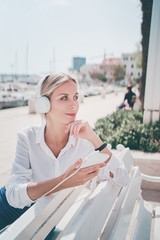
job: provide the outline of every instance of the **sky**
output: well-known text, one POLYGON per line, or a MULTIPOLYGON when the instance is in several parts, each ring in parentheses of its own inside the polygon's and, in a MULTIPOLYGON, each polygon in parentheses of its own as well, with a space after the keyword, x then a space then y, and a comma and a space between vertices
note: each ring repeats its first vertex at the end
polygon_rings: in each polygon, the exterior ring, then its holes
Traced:
POLYGON ((72 66, 72 60, 73 56, 86 57, 86 63, 101 63, 106 52, 106 57, 120 57, 122 53, 131 53, 136 51, 136 44, 141 41, 141 31, 142 13, 140 0, 0 0, 0 73, 17 74, 33 74, 48 73, 60 71, 67 72, 72 66))

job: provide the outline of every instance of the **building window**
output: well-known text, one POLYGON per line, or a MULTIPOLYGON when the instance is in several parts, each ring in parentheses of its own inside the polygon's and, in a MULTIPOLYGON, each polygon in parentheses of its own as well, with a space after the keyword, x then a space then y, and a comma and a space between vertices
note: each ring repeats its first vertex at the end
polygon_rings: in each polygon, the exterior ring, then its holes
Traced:
POLYGON ((134 65, 132 63, 131 68, 134 68, 134 65))

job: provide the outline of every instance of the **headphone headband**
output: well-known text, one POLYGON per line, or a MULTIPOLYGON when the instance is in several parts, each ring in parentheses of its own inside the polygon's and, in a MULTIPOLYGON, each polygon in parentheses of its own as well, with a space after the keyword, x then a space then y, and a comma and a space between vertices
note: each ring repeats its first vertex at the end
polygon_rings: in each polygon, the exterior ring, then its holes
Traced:
POLYGON ((41 96, 41 89, 43 82, 51 75, 48 75, 44 78, 45 77, 41 78, 36 87, 36 94, 37 98, 35 103, 35 107, 37 111, 37 112, 42 113, 47 113, 50 109, 50 99, 49 101, 48 97, 44 96, 41 96))
POLYGON ((43 83, 50 75, 45 76, 47 77, 42 77, 38 83, 36 87, 36 95, 37 97, 41 97, 41 88, 43 83))

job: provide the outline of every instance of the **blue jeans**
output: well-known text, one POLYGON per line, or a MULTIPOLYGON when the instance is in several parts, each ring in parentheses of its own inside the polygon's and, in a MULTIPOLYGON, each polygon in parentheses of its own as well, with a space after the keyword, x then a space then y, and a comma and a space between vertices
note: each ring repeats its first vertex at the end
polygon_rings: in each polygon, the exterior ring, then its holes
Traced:
POLYGON ((127 104, 123 104, 119 106, 119 109, 121 109, 125 107, 126 105, 127 104))
MULTIPOLYGON (((23 209, 15 208, 9 205, 9 204, 6 198, 6 191, 5 187, 4 187, 0 189, 0 233, 2 229, 11 224, 17 219, 25 212, 30 208, 28 207, 24 207, 23 209)), ((52 237, 55 227, 53 227, 53 228, 50 232, 45 239, 46 240, 50 240, 52 237)), ((33 205, 32 203, 31 207, 33 205)))
POLYGON ((24 207, 23 209, 15 208, 9 205, 9 204, 6 198, 6 191, 5 187, 4 187, 0 189, 0 230, 7 226, 8 225, 12 224, 15 220, 19 218, 23 213, 29 209, 29 207, 24 207))

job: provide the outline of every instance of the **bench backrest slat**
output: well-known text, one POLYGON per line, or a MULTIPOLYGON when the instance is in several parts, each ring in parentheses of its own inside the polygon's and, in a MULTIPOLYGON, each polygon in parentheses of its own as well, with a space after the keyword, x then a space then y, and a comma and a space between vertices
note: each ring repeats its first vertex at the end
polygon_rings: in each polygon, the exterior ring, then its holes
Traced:
POLYGON ((114 224, 114 228, 112 228, 112 233, 109 239, 119 239, 119 236, 121 236, 121 239, 126 239, 127 234, 128 232, 131 219, 132 215, 136 200, 140 192, 140 187, 142 179, 140 175, 140 173, 138 167, 136 167, 132 169, 132 178, 128 188, 127 193, 124 198, 122 205, 118 213, 118 218, 117 218, 115 223, 114 224))
MULTIPOLYGON (((56 228, 56 230, 57 228, 59 233, 65 229, 66 227, 67 225, 68 227, 69 222, 74 221, 76 217, 84 206, 88 200, 92 192, 92 191, 87 192, 85 188, 83 193, 77 198, 75 202, 71 207, 66 214, 57 225, 56 228)), ((54 233, 53 234, 54 236, 54 233)))
MULTIPOLYGON (((117 199, 116 203, 113 208, 111 214, 107 220, 104 228, 103 233, 101 237, 101 240, 104 240, 109 239, 112 233, 113 231, 114 233, 114 227, 115 223, 119 222, 118 221, 119 213, 120 212, 122 207, 124 203, 123 204, 126 195, 128 191, 128 190, 130 187, 131 183, 126 187, 122 188, 122 189, 117 199)), ((133 171, 129 173, 130 177, 133 177, 133 171)))
POLYGON ((102 229, 107 215, 108 215, 112 208, 112 206, 117 197, 119 193, 121 188, 120 187, 116 187, 112 185, 105 182, 101 183, 100 183, 91 196, 83 208, 73 221, 70 222, 65 230, 59 235, 58 239, 66 239, 66 236, 69 236, 69 239, 96 239, 98 238, 100 229, 102 229))
POLYGON ((155 218, 156 220, 154 226, 154 240, 158 240, 160 235, 160 206, 157 206, 155 210, 155 218))
POLYGON ((149 240, 150 238, 151 223, 152 219, 152 205, 143 200, 141 196, 140 195, 140 199, 138 205, 138 211, 137 216, 134 223, 134 227, 132 229, 132 235, 131 239, 136 240, 140 240, 142 239, 149 240), (143 228, 143 232, 142 230, 143 228))
MULTIPOLYGON (((84 187, 85 186, 81 186, 73 189, 66 189, 58 194, 52 199, 52 195, 44 198, 39 201, 34 205, 10 226, 8 228, 0 237, 0 240, 6 240, 10 239, 10 240, 14 239, 19 240, 23 239, 27 240, 33 238, 30 236, 34 236, 36 232, 40 230, 41 226, 44 226, 52 215, 58 210, 62 208, 64 209, 64 213, 69 209, 72 204, 79 195, 79 193, 84 187), (63 206, 64 201, 68 203, 67 207, 63 207, 63 206), (68 197, 71 196, 70 198, 68 197)), ((50 230, 57 224, 60 219, 61 218, 57 219, 55 223, 54 221, 52 226, 50 226, 50 230)))
POLYGON ((75 201, 78 196, 79 196, 80 192, 84 187, 85 186, 81 186, 76 188, 75 188, 71 195, 67 197, 63 203, 64 204, 59 205, 59 207, 53 213, 48 220, 49 221, 46 221, 45 225, 38 229, 40 230, 30 239, 37 240, 43 240, 48 234, 52 229, 55 225, 56 226, 66 213, 71 207, 72 205, 75 201))
POLYGON ((128 170, 129 171, 130 170, 132 165, 134 161, 133 157, 129 148, 125 148, 122 152, 120 156, 120 160, 121 158, 122 160, 124 163, 124 164, 128 170))

